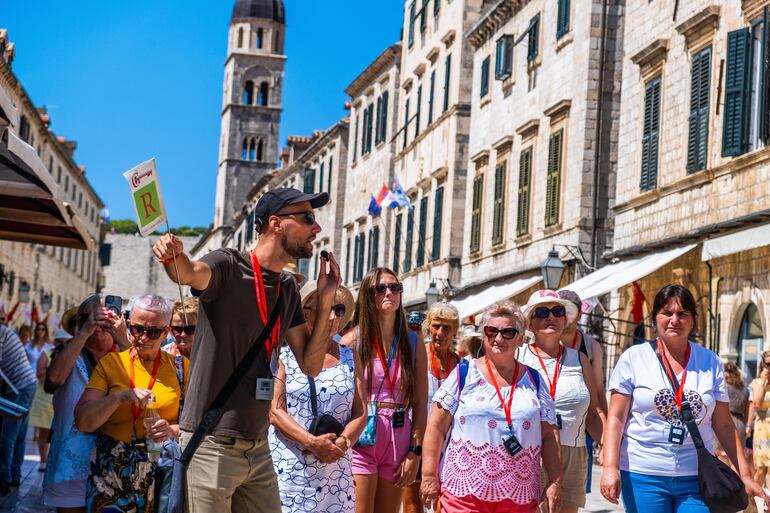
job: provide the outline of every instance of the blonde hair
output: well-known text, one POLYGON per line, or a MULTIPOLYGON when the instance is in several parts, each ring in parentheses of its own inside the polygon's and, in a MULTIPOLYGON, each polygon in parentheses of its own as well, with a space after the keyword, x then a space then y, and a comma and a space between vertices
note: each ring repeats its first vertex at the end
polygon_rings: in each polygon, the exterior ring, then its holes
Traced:
POLYGON ((501 301, 490 306, 483 312, 479 326, 482 331, 485 326, 487 326, 490 319, 496 317, 505 317, 509 319, 513 322, 514 328, 521 334, 523 334, 526 328, 526 321, 524 316, 519 307, 515 303, 508 301, 501 301))
POLYGON ((451 339, 456 335, 459 328, 459 313, 456 307, 444 301, 441 301, 434 304, 426 313, 426 317, 422 325, 423 334, 427 334, 430 326, 435 320, 439 319, 448 322, 453 332, 451 339))
POLYGON ((198 310, 198 299, 193 297, 188 297, 184 299, 184 303, 179 300, 174 300, 172 307, 172 319, 174 314, 178 314, 184 321, 184 314, 181 306, 184 305, 184 312, 186 312, 187 317, 187 321, 193 324, 197 324, 198 310))

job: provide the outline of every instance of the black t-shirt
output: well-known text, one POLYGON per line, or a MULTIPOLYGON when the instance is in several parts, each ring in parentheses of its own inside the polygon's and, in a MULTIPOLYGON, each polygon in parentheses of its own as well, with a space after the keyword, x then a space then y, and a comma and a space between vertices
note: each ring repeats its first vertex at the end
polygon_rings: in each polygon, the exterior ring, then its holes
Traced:
MULTIPOLYGON (((194 431, 206 410, 262 330, 263 324, 257 306, 253 273, 250 254, 230 249, 218 249, 200 259, 211 267, 212 275, 208 286, 204 291, 191 290, 199 299, 199 310, 196 331, 190 360, 189 385, 180 424, 185 431, 194 431)), ((253 365, 225 405, 221 418, 213 427, 211 434, 255 440, 266 438, 269 422, 270 401, 257 401, 256 394, 257 365, 253 365)), ((268 316, 276 302, 276 285, 281 279, 280 344, 284 341, 287 330, 305 322, 295 281, 292 276, 263 269, 262 273, 268 304, 268 316)))

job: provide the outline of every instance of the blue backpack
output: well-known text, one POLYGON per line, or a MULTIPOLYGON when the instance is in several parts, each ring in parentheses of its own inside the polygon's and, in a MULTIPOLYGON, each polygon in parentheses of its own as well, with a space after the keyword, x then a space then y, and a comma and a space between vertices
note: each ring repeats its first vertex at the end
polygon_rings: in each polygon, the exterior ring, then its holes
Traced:
MULTIPOLYGON (((459 380, 458 384, 459 392, 461 393, 465 385, 469 368, 469 361, 464 359, 463 358, 457 366, 459 375, 459 380)), ((525 366, 530 376, 536 387, 536 389, 539 393, 540 385, 540 377, 539 373, 535 371, 529 366, 525 366)))

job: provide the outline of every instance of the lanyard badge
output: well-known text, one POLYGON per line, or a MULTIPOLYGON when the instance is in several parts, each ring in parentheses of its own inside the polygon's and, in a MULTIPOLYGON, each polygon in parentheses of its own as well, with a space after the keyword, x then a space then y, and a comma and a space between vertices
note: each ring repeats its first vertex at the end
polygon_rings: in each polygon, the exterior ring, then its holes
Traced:
MULTIPOLYGON (((535 353, 544 372, 549 385, 549 392, 552 399, 555 403, 555 397, 557 384, 560 372, 562 356, 563 354, 563 346, 560 345, 556 358, 553 380, 552 381, 549 375, 545 363, 539 353, 539 349, 535 348, 535 353)), ((557 429, 562 430, 562 419, 561 414, 557 412, 556 417, 557 429)))
MULTIPOLYGON (((677 382, 676 377, 669 361, 662 349, 659 339, 657 342, 657 351, 660 357, 659 361, 662 365, 671 384, 674 392, 677 411, 680 418, 682 417, 683 403, 685 407, 689 408, 689 404, 683 400, 684 387, 687 375, 687 367, 690 356, 690 350, 689 341, 685 356, 682 378, 681 382, 677 382)), ((668 441, 674 444, 683 445, 686 435, 686 431, 684 427, 671 425, 669 430, 668 441)))
MULTIPOLYGON (((251 258, 255 287, 256 300, 259 314, 264 326, 266 327, 268 320, 267 296, 260 266, 255 251, 251 251, 251 258)), ((255 399, 265 401, 269 401, 273 400, 274 381, 272 376, 267 378, 257 378, 256 383, 255 399)), ((273 352, 280 339, 280 332, 281 320, 279 315, 271 334, 265 343, 266 355, 267 360, 271 361, 273 352)), ((276 301, 280 300, 281 285, 280 278, 278 279, 276 301)))
POLYGON ((491 380, 499 399, 505 414, 508 428, 508 436, 502 438, 503 445, 510 456, 514 457, 522 451, 523 447, 514 434, 512 429, 511 406, 516 387, 518 371, 518 362, 515 362, 515 367, 511 387, 511 392, 507 404, 504 400, 489 362, 488 358, 485 357, 485 363, 491 380))

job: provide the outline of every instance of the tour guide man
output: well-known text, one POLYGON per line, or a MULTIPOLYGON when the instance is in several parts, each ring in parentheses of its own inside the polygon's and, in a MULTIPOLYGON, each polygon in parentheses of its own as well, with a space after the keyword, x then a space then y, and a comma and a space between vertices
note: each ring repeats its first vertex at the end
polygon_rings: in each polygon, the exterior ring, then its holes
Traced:
MULTIPOLYGON (((216 250, 193 262, 183 252, 183 243, 170 233, 162 236, 152 249, 173 281, 190 286, 200 302, 198 321, 191 358, 190 381, 180 422, 180 440, 183 447, 199 423, 204 412, 260 333, 274 305, 280 301, 280 315, 276 333, 271 337, 273 370, 277 362, 277 352, 285 339, 304 373, 314 377, 321 371, 328 339, 328 323, 316 323, 312 331, 305 322, 294 278, 281 272, 285 265, 297 258, 311 258, 313 250, 312 242, 321 230, 312 210, 328 203, 328 193, 304 194, 294 188, 278 188, 266 192, 260 199, 254 211, 255 230, 259 233, 256 247, 251 253, 225 248, 216 250), (177 278, 173 259, 176 254, 177 278)), ((252 512, 276 512, 281 510, 277 481, 267 441, 268 417, 272 396, 272 380, 256 379, 259 372, 256 363, 232 395, 218 421, 198 449, 188 468, 187 477, 187 503, 189 513, 252 512)), ((321 258, 318 280, 318 318, 328 318, 340 279, 339 267, 330 252, 328 262, 321 258)))

